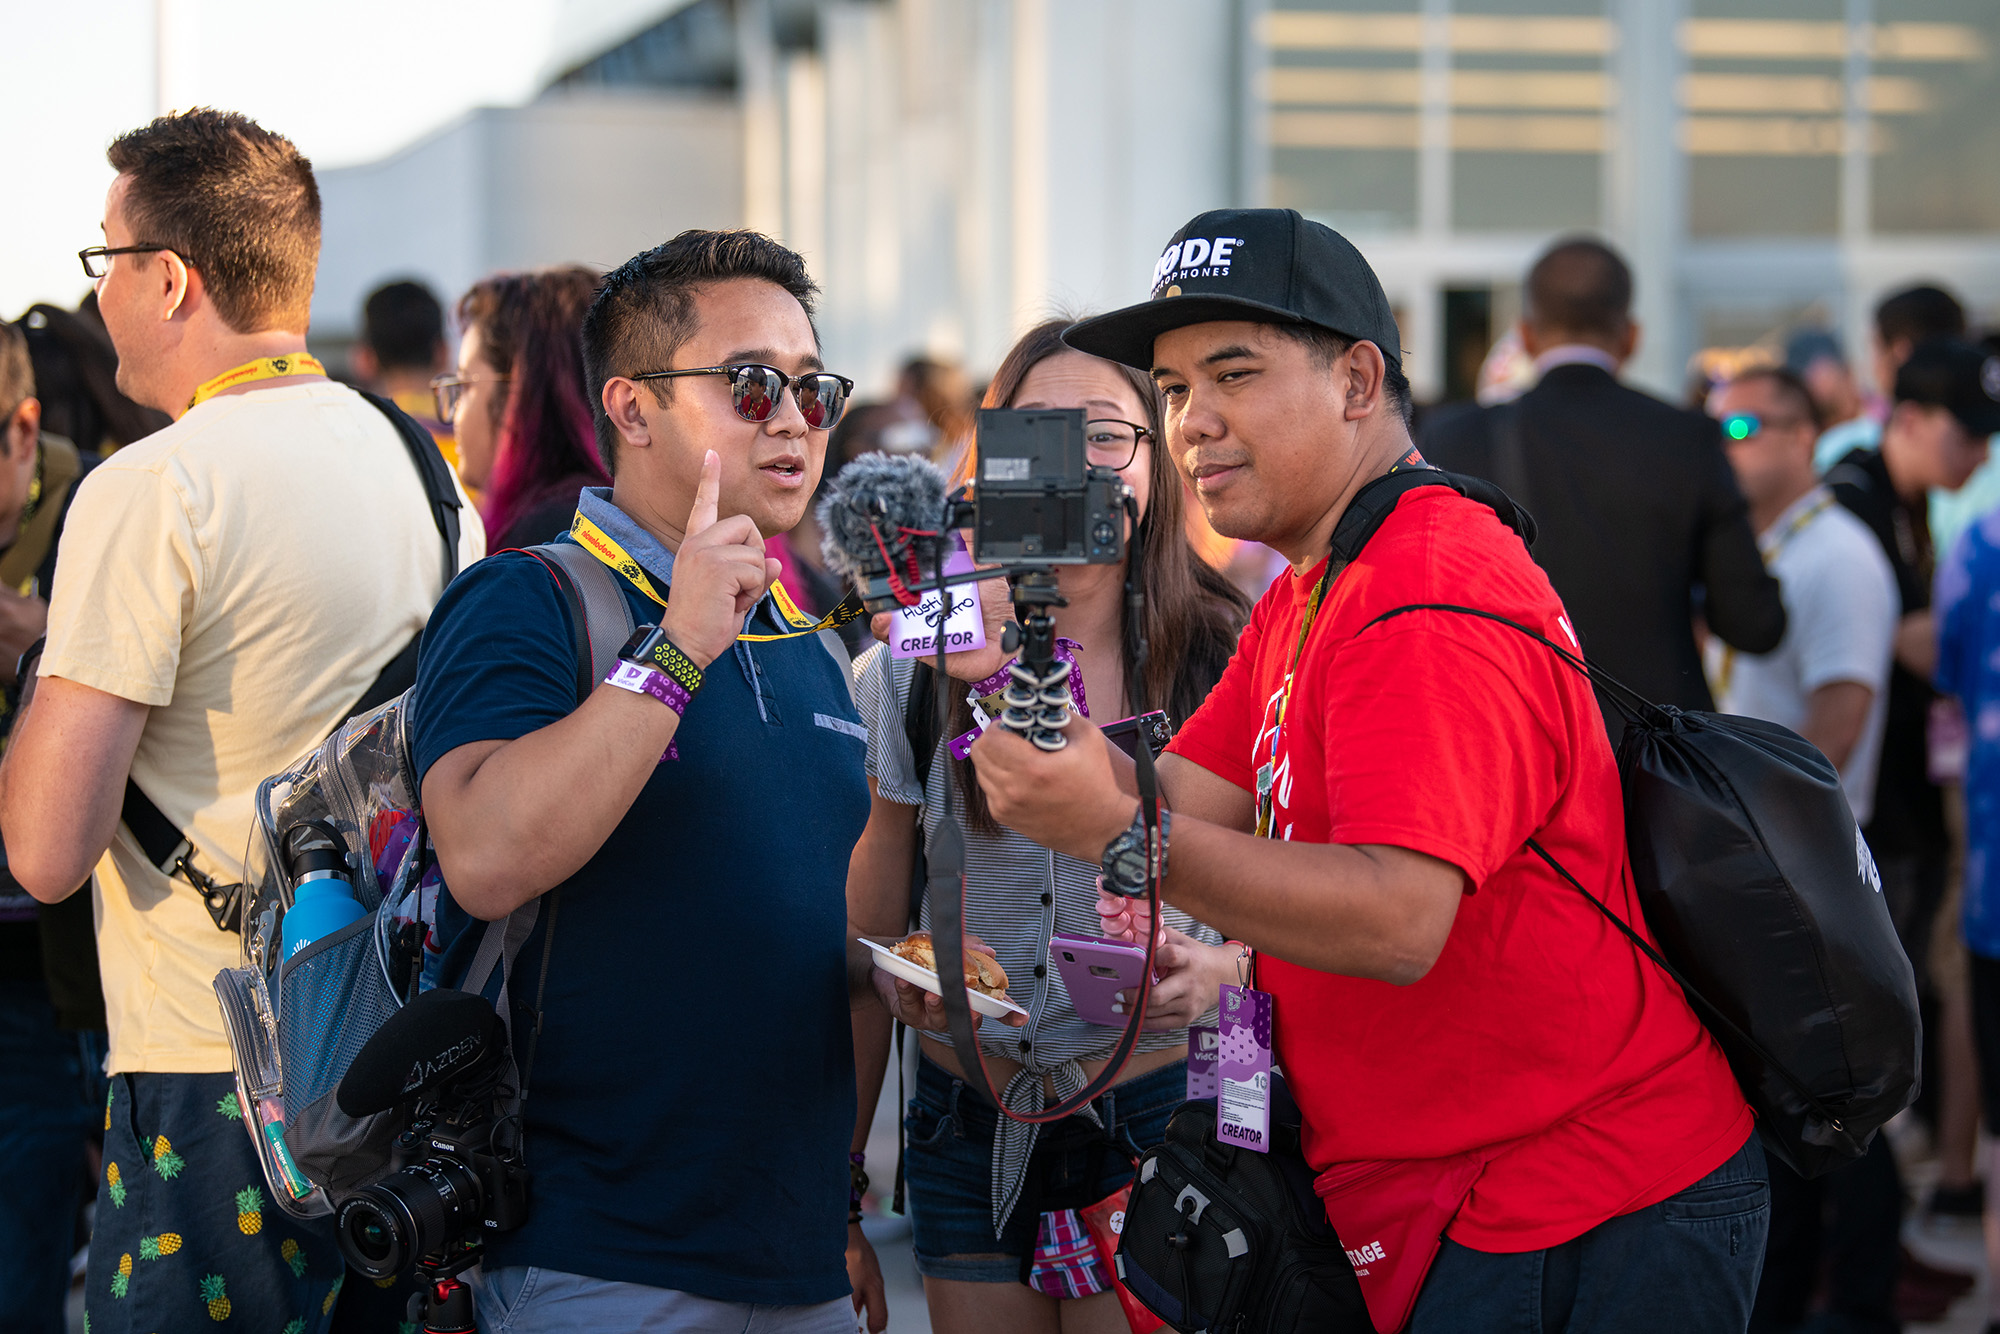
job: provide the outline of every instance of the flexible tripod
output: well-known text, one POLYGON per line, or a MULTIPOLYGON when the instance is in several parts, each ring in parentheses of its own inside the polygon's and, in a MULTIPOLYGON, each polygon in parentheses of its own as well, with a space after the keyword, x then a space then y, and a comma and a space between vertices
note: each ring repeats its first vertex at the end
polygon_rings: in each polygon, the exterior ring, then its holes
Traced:
POLYGON ((1043 751, 1061 751, 1068 741, 1062 731, 1071 721, 1069 677, 1074 664, 1055 658, 1055 623, 1050 609, 1068 604, 1060 592, 1055 570, 1041 567, 1020 574, 1015 583, 1014 598, 1017 624, 1007 626, 1002 647, 1019 655, 1009 668, 1010 681, 1001 693, 1002 711, 997 724, 1025 737, 1043 751))

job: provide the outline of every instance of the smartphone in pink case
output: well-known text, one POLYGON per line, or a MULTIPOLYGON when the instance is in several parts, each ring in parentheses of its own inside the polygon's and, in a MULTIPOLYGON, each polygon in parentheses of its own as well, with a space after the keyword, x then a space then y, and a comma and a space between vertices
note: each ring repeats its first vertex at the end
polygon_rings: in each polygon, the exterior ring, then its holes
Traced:
POLYGON ((1145 951, 1143 946, 1101 938, 1083 938, 1055 935, 1050 941, 1050 958, 1063 980, 1075 1012, 1089 1023, 1124 1028, 1128 1017, 1114 1010, 1112 1004, 1120 991, 1137 991, 1145 970, 1145 951))

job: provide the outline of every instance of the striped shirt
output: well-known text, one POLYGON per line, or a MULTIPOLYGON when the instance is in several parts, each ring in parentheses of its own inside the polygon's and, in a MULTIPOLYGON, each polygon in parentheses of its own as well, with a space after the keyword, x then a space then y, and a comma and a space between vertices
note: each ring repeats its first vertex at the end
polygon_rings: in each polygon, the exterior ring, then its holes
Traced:
MULTIPOLYGON (((1024 1067, 1001 1093, 1002 1102, 1017 1112, 1040 1112, 1044 1106, 1044 1074, 1062 1099, 1086 1085, 1079 1061, 1109 1059, 1122 1032, 1078 1017, 1048 953, 1052 934, 1099 938, 1103 928, 1096 910, 1099 867, 1046 849, 1010 829, 990 834, 968 825, 963 793, 950 782, 945 738, 936 743, 925 789, 920 792, 904 719, 916 667, 915 659, 895 659, 878 643, 854 663, 856 707, 869 732, 865 769, 884 800, 921 808, 924 845, 931 846, 947 809, 964 827, 966 855, 964 927, 991 947, 1010 978, 1010 995, 1030 1013, 1027 1025, 1019 1030, 988 1023, 980 1027, 982 1050, 1024 1067)), ((994 1146, 992 1204, 996 1238, 1017 1203, 1039 1127, 1002 1116, 994 1146)), ((1207 944, 1220 944, 1220 934, 1174 908, 1162 907, 1165 924, 1207 944)), ((1136 1053, 1186 1047, 1186 1030, 1142 1033, 1136 1053)), ((920 925, 930 928, 930 904, 924 902, 920 925)), ((1095 1120, 1095 1110, 1087 1107, 1077 1114, 1095 1120)))

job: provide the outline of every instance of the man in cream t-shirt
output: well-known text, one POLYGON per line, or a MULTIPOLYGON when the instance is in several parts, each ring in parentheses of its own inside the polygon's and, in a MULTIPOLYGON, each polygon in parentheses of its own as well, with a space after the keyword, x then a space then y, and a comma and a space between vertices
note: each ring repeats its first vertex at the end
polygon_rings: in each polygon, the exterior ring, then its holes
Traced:
MULTIPOLYGON (((127 775, 191 841, 200 868, 223 883, 241 878, 256 786, 326 736, 423 625, 444 581, 444 551, 419 477, 390 419, 357 394, 329 380, 303 346, 319 237, 318 199, 309 164, 289 142, 234 114, 198 110, 157 120, 114 141, 102 249, 84 256, 120 359, 119 388, 176 416, 171 426, 115 455, 79 489, 61 547, 63 569, 34 686, 0 772, 0 822, 14 873, 37 899, 61 900, 96 874, 95 906, 110 1037, 105 1165, 86 1280, 86 1309, 94 1334, 169 1328, 235 1316, 247 1329, 321 1329, 329 1321, 343 1269, 326 1224, 300 1224, 271 1205, 237 1107, 213 976, 240 961, 240 936, 218 929, 195 887, 154 867, 119 819, 127 775)), ((469 505, 462 505, 461 565, 483 555, 483 532, 469 505)))

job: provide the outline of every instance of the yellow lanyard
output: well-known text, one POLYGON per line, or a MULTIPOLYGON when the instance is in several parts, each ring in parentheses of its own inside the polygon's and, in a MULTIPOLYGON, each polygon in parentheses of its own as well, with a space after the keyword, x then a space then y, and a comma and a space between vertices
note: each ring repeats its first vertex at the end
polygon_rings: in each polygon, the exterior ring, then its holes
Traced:
MULTIPOLYGON (((579 510, 574 517, 570 534, 584 549, 623 577, 645 596, 663 609, 669 604, 647 573, 618 542, 579 510)), ((844 625, 866 613, 857 594, 850 593, 826 616, 816 621, 797 607, 781 583, 774 582, 769 591, 779 611, 788 623, 798 628, 786 633, 737 635, 739 642, 769 642, 797 637, 844 625)))
MULTIPOLYGON (((1767 550, 1760 542, 1760 556, 1767 569, 1788 542, 1834 503, 1834 496, 1827 494, 1797 517, 1771 543, 1767 550)), ((1721 697, 1728 692, 1733 677, 1736 649, 1725 642, 1713 689, 1719 706, 1721 697)))
POLYGON ((282 356, 261 358, 235 367, 203 383, 196 388, 187 405, 190 410, 205 400, 227 389, 259 380, 302 374, 326 375, 325 366, 308 352, 282 356))

